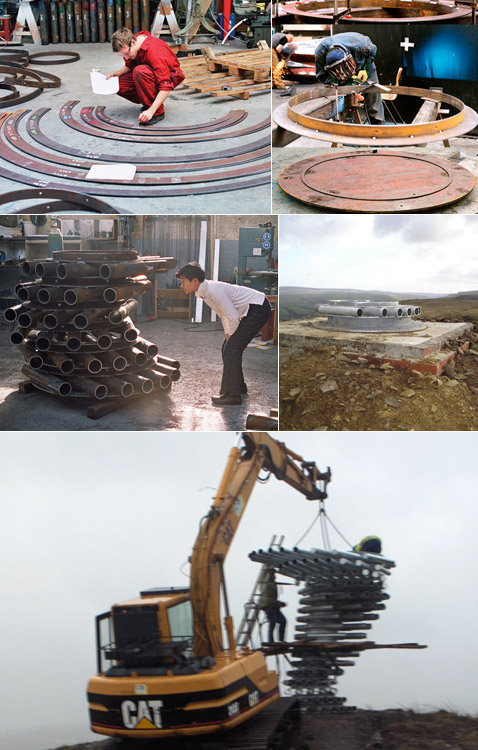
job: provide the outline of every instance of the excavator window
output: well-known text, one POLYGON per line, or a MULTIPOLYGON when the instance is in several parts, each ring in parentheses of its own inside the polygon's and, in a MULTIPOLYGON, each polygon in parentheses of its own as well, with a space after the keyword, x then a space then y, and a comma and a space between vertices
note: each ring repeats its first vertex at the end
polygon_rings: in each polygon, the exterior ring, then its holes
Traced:
POLYGON ((167 609, 170 633, 172 641, 188 641, 189 645, 187 651, 192 653, 193 627, 193 619, 191 603, 190 600, 171 606, 167 609))

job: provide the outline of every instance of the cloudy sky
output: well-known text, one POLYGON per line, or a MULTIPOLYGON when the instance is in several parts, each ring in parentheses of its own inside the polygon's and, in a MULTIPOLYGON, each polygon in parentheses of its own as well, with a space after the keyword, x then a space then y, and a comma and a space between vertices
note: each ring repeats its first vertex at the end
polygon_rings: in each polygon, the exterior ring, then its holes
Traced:
POLYGON ((351 215, 332 216, 326 215, 280 215, 280 286, 303 286, 307 287, 377 289, 402 293, 416 292, 445 294, 478 289, 478 257, 475 250, 478 227, 478 216, 448 215, 385 215, 381 216, 351 215))
MULTIPOLYGON (((86 681, 95 672, 94 616, 137 594, 140 589, 161 585, 187 585, 187 559, 197 533, 199 520, 207 511, 236 436, 232 433, 48 433, 1 434, 3 491, 0 558, 4 570, 1 624, 2 661, 0 745, 28 750, 40 750, 90 739, 85 697, 86 681)), ((339 694, 360 707, 444 708, 475 714, 478 689, 476 626, 478 611, 476 592, 478 506, 476 502, 476 442, 474 433, 283 433, 279 436, 292 449, 334 473, 326 506, 331 519, 351 545, 367 534, 380 534, 386 555, 398 563, 387 585, 391 598, 370 636, 379 643, 418 642, 429 645, 427 650, 366 652, 339 682, 339 694)), ((268 546, 273 534, 285 535, 285 546, 293 547, 317 515, 317 505, 272 477, 266 485, 257 484, 228 556, 226 572, 236 626, 259 569, 248 557, 249 551, 268 546)), ((283 588, 291 640, 297 593, 291 586, 283 588)), ((308 549, 323 546, 318 523, 300 545, 308 549)), ((333 548, 349 547, 331 530, 333 548)))

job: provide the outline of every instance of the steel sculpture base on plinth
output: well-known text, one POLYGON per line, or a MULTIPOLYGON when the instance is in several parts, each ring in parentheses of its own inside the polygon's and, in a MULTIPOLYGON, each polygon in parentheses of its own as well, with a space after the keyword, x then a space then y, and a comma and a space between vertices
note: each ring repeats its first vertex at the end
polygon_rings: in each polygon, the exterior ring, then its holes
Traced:
POLYGON ((342 331, 373 333, 400 333, 421 330, 427 327, 424 322, 413 320, 413 317, 421 314, 421 307, 413 306, 392 301, 371 301, 365 300, 359 301, 333 300, 326 304, 316 305, 319 315, 326 314, 328 319, 320 320, 314 324, 320 328, 342 331))
POLYGON ((455 23, 471 16, 471 8, 455 5, 455 3, 442 0, 438 2, 431 2, 427 0, 349 0, 345 2, 340 2, 336 12, 332 3, 328 0, 311 0, 304 2, 287 2, 281 6, 283 12, 299 17, 307 22, 341 23, 455 23), (338 13, 338 20, 334 13, 338 13))
POLYGON ((322 209, 355 213, 400 213, 425 211, 445 206, 460 200, 474 190, 475 178, 468 170, 443 158, 392 151, 375 151, 352 151, 305 159, 283 170, 279 176, 279 186, 290 196, 302 202, 322 209))

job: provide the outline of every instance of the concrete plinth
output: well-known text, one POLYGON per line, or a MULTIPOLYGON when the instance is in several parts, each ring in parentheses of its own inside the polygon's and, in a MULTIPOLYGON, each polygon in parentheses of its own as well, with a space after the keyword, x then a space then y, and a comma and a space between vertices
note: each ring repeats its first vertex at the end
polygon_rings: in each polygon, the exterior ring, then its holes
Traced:
POLYGON ((374 333, 348 332, 324 329, 317 326, 326 322, 326 318, 286 321, 280 324, 280 342, 288 341, 320 347, 335 346, 342 348, 344 354, 353 358, 362 356, 373 362, 388 362, 395 366, 429 371, 439 375, 448 360, 455 356, 455 352, 441 349, 446 343, 455 339, 474 326, 470 323, 456 323, 426 322, 426 328, 418 331, 391 333, 374 333))

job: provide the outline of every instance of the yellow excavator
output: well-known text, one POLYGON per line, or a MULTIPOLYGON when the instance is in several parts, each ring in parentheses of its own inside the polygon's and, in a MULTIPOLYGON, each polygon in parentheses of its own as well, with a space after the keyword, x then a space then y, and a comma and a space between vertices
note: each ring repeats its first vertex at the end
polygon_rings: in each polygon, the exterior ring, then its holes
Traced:
POLYGON ((244 432, 240 438, 240 445, 232 449, 212 506, 202 522, 190 559, 190 588, 161 588, 142 591, 138 597, 113 607, 96 618, 97 652, 97 674, 87 683, 91 729, 102 735, 140 739, 209 734, 236 727, 280 698, 277 673, 269 670, 263 652, 236 648, 223 571, 224 561, 256 481, 262 471, 272 473, 311 500, 324 501, 331 470, 321 473, 313 462, 307 462, 265 432, 244 432), (225 644, 221 616, 221 597, 224 605, 225 644))

